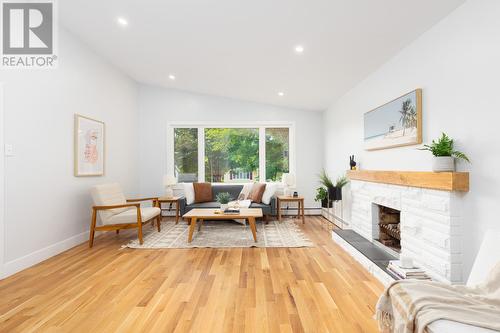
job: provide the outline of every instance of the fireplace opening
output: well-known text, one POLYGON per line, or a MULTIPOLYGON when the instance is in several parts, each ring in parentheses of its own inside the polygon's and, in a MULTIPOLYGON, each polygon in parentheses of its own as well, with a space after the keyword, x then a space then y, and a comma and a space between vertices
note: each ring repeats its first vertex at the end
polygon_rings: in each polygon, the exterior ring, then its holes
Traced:
POLYGON ((376 205, 378 209, 378 213, 376 217, 376 223, 374 226, 374 239, 386 247, 398 253, 401 251, 401 239, 400 224, 401 212, 397 210, 387 207, 379 205, 376 205))

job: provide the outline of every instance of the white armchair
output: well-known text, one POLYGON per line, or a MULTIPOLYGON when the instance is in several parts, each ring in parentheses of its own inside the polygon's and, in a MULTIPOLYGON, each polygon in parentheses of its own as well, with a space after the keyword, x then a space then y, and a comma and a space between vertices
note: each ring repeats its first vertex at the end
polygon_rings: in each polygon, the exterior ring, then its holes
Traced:
POLYGON ((105 184, 92 187, 91 193, 94 204, 92 208, 92 216, 90 230, 89 247, 93 246, 94 237, 95 231, 110 231, 115 230, 118 234, 120 229, 127 229, 138 228, 138 236, 140 244, 143 244, 143 235, 142 228, 143 224, 150 222, 154 223, 156 218, 158 232, 160 231, 161 211, 158 205, 158 198, 126 199, 119 184, 105 184), (152 207, 140 207, 140 201, 152 201, 152 207), (99 215, 99 225, 97 225, 98 220, 96 215, 99 215))

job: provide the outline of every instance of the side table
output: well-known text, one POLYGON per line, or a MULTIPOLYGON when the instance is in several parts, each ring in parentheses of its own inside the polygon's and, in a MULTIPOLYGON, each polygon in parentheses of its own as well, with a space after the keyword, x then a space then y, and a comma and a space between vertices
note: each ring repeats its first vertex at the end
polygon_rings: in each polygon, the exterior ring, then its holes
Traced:
MULTIPOLYGON (((164 203, 175 204, 176 208, 175 213, 175 224, 178 224, 179 218, 179 197, 169 197, 171 198, 165 197, 159 197, 157 203, 158 201, 158 206, 160 209, 161 211, 161 204, 164 203)), ((163 217, 160 214, 161 218, 163 217)))
POLYGON ((297 210, 297 216, 298 218, 302 217, 302 222, 305 223, 304 210, 304 197, 298 196, 300 197, 286 196, 279 196, 277 197, 277 201, 278 221, 282 222, 281 221, 281 209, 282 203, 289 202, 297 202, 298 206, 297 210))

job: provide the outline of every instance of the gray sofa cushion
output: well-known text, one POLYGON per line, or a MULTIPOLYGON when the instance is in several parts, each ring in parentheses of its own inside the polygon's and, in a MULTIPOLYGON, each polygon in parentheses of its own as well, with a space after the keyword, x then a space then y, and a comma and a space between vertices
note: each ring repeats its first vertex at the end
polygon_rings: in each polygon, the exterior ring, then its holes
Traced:
POLYGON ((243 187, 243 185, 236 185, 232 184, 224 185, 218 184, 216 185, 212 184, 212 190, 213 198, 215 201, 217 194, 225 192, 229 193, 231 197, 231 200, 237 200, 239 195, 240 194, 243 187))
POLYGON ((217 202, 204 202, 202 203, 194 203, 190 205, 189 206, 190 209, 201 208, 220 208, 220 204, 217 202))

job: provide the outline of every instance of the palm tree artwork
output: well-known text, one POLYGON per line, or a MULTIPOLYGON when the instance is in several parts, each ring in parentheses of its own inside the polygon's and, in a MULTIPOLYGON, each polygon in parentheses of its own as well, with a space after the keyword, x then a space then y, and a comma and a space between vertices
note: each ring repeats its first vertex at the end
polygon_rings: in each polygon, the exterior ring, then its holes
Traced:
POLYGON ((403 136, 404 136, 407 128, 416 128, 417 126, 417 111, 410 98, 407 99, 402 102, 401 110, 399 110, 400 115, 401 113, 400 121, 403 127, 403 136))

